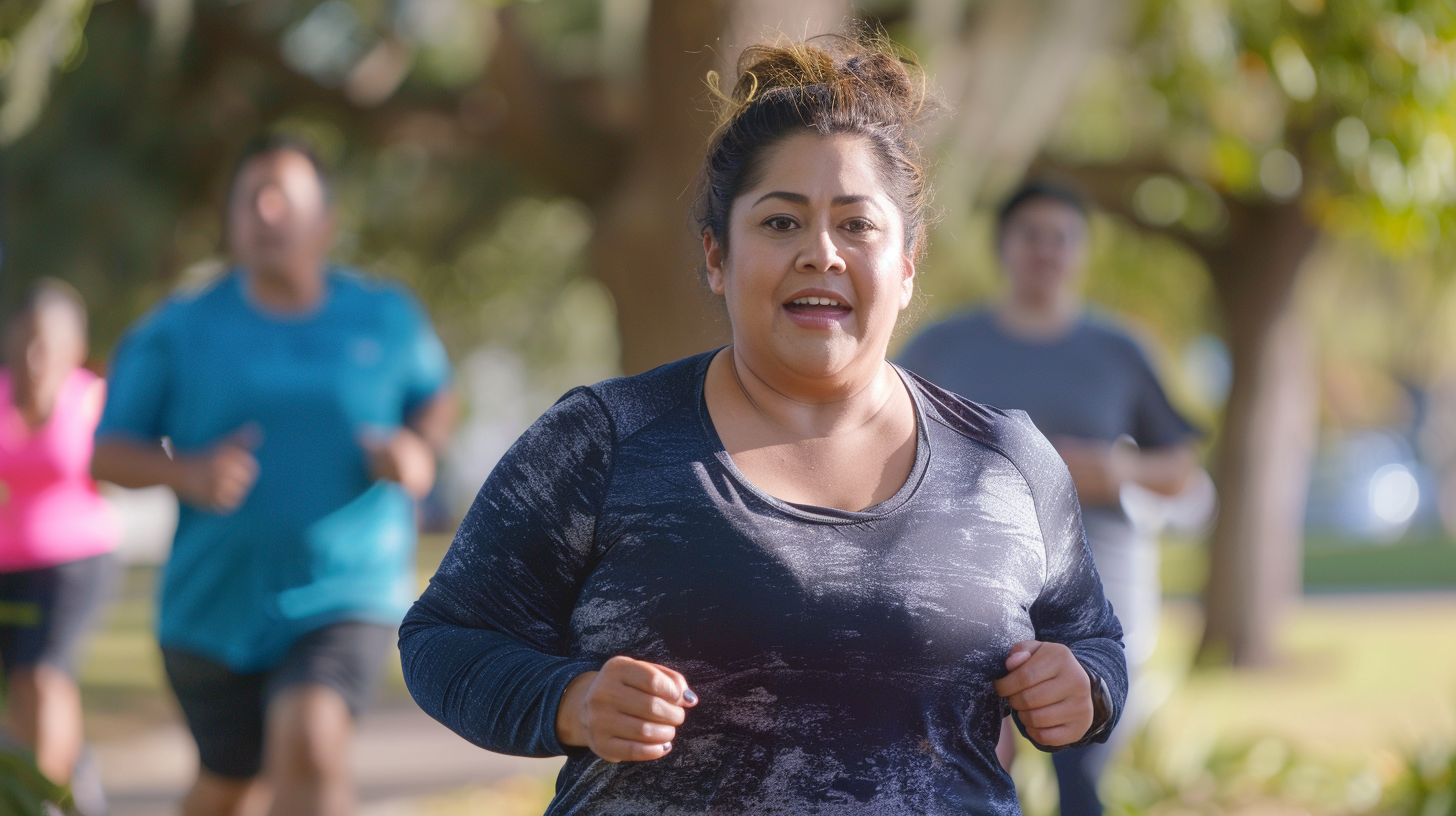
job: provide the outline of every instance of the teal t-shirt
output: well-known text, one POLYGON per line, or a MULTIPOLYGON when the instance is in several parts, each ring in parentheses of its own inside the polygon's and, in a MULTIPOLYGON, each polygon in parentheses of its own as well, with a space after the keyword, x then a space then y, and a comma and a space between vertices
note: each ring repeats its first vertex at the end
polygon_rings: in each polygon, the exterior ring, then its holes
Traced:
POLYGON ((416 595, 413 556, 416 535, 413 503, 397 483, 372 480, 360 436, 395 429, 449 383, 449 361, 422 308, 402 288, 333 268, 327 272, 325 298, 313 312, 302 316, 272 315, 250 302, 236 270, 198 292, 173 296, 132 327, 116 349, 110 372, 107 403, 96 436, 153 440, 167 436, 178 455, 206 449, 247 425, 260 432, 258 480, 242 505, 227 516, 183 503, 171 555, 163 572, 159 601, 159 640, 164 647, 191 651, 240 671, 263 671, 277 664, 301 635, 343 619, 396 624, 416 595))

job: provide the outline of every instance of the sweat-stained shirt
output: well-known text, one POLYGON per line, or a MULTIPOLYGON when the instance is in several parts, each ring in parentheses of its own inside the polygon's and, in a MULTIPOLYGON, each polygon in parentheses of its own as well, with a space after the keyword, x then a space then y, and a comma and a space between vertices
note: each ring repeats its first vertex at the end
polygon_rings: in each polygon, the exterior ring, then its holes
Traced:
POLYGON ((567 755, 548 814, 1018 814, 1014 785, 994 755, 1000 724, 1008 708, 992 689, 1013 643, 1033 639, 1063 643, 1110 688, 1116 720, 1127 690, 1120 626, 1104 596, 1083 535, 1073 483, 1057 454, 1024 415, 985 408, 902 372, 917 411, 917 448, 912 473, 894 497, 858 513, 786 503, 756 489, 734 466, 711 423, 702 394, 710 353, 568 393, 517 441, 485 482, 434 579, 402 625, 400 645, 407 685, 422 708, 473 743, 493 751, 530 756, 567 755), (559 742, 553 728, 561 694, 570 680, 616 654, 659 663, 681 672, 699 697, 663 760, 614 764, 559 742))

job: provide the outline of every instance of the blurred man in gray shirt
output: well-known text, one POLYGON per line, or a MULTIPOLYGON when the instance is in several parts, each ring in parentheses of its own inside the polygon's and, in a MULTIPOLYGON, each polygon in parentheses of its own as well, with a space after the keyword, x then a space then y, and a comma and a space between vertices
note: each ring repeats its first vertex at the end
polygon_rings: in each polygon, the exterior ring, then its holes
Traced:
MULTIPOLYGON (((998 211, 997 253, 1009 280, 1004 296, 994 308, 960 314, 930 327, 910 342, 899 359, 899 364, 966 398, 1003 409, 1023 409, 1063 456, 1076 484, 1089 543, 1107 595, 1123 625, 1130 674, 1134 682, 1156 643, 1160 592, 1156 542, 1130 520, 1119 502, 1123 485, 1135 484, 1159 494, 1174 495, 1182 491, 1197 468, 1196 429, 1171 406, 1144 354, 1130 335, 1100 315, 1089 314, 1077 291, 1087 252, 1087 208, 1076 192, 1050 183, 1032 182, 1015 192, 998 211)), ((1093 816, 1102 812, 1095 785, 1108 758, 1137 725, 1127 720, 1107 744, 1054 754, 1064 816, 1093 816)), ((1010 730, 1003 730, 1003 747, 1009 749, 1010 730)))

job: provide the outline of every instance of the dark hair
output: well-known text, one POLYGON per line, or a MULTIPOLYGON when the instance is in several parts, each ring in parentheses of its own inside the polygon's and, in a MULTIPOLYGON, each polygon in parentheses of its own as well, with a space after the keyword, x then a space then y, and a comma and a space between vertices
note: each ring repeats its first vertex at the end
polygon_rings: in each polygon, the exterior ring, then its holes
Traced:
POLYGON ((1076 210, 1084 220, 1089 216, 1089 207, 1083 195, 1070 186, 1046 179, 1034 179, 1026 182, 1007 198, 997 211, 996 226, 996 234, 999 239, 1011 217, 1023 206, 1036 200, 1051 200, 1076 210))
POLYGON ((731 91, 722 92, 716 72, 709 75, 709 83, 720 103, 720 124, 713 135, 700 175, 700 188, 695 215, 700 230, 708 230, 726 249, 728 216, 734 199, 757 182, 764 152, 791 135, 809 131, 823 135, 848 134, 866 138, 879 160, 881 178, 905 221, 905 250, 918 256, 924 247, 931 190, 920 153, 919 130, 926 115, 933 109, 924 74, 910 55, 896 52, 886 37, 858 33, 851 35, 824 35, 805 42, 751 46, 741 53, 731 91))
POLYGON ((58 306, 66 309, 73 313, 84 335, 88 320, 86 304, 82 296, 71 284, 53 277, 41 277, 31 283, 12 312, 12 321, 38 312, 43 309, 58 306))
POLYGON ((320 183, 325 203, 331 202, 332 194, 330 174, 314 149, 306 142, 298 137, 279 133, 271 133, 254 137, 240 151, 231 171, 226 191, 225 207, 230 207, 238 181, 245 167, 256 158, 284 152, 296 153, 306 159, 312 167, 320 183))

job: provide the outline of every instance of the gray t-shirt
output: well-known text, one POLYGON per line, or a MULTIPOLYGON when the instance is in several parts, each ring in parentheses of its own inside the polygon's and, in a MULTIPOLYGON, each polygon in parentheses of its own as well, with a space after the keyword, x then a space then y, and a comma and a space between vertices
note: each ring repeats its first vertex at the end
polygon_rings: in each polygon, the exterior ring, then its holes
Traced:
POLYGON ((1083 317, 1065 336, 1047 341, 1026 340, 1007 333, 989 310, 961 314, 926 329, 907 346, 897 362, 942 387, 970 400, 1004 409, 1024 409, 1040 431, 1053 440, 1061 436, 1112 443, 1126 434, 1143 449, 1156 449, 1190 442, 1199 432, 1171 406, 1142 350, 1128 334, 1099 317, 1083 317))
MULTIPOLYGON (((969 400, 1007 410, 1022 409, 1046 437, 1065 436, 1111 443, 1126 434, 1145 450, 1192 442, 1200 433, 1171 406, 1140 346, 1126 333, 1101 316, 1085 316, 1065 336, 1049 341, 1031 341, 1006 333, 991 311, 977 311, 958 315, 926 329, 907 346, 897 362, 934 383, 969 400)), ((1119 505, 1082 506, 1086 535, 1106 592, 1123 624, 1129 664, 1137 666, 1148 658, 1156 641, 1159 600, 1158 555, 1151 536, 1135 528, 1119 505)))

